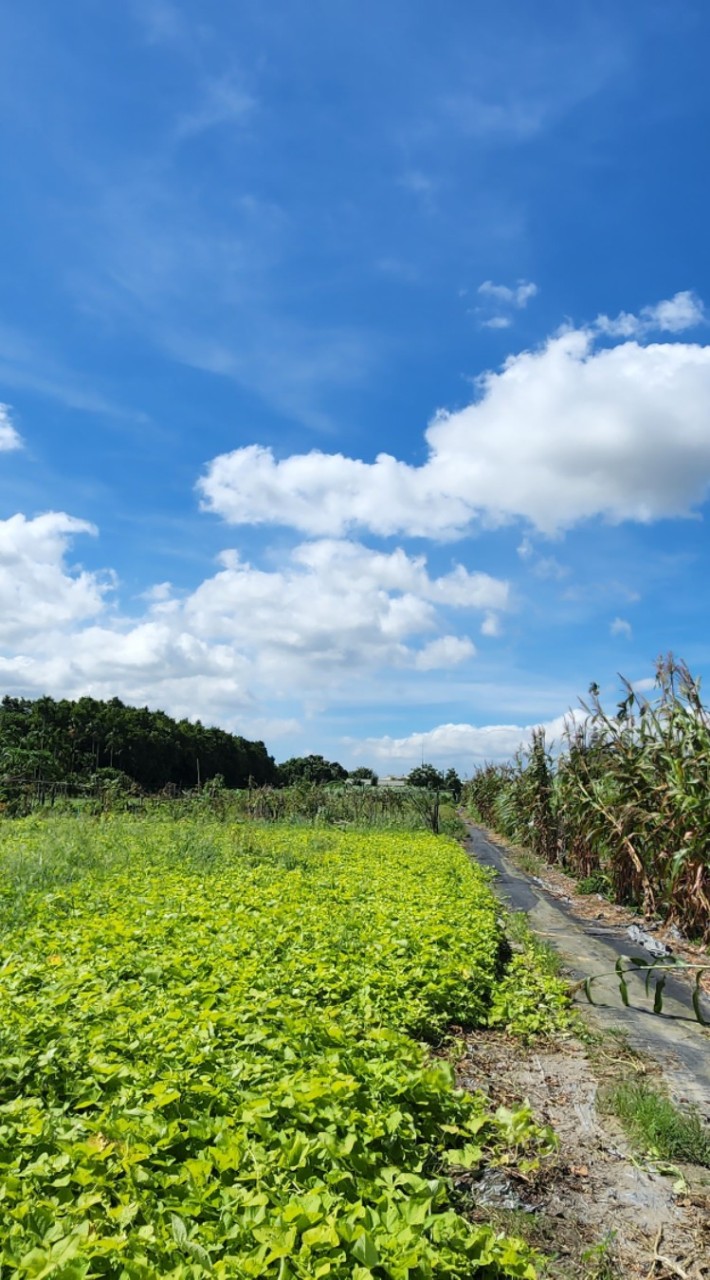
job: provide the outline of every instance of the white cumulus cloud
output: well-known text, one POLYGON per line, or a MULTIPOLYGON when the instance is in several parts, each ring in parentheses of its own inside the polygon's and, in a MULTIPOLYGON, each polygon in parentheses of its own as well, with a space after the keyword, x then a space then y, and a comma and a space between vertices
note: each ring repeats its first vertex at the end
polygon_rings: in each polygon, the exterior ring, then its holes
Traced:
POLYGON ((615 637, 620 636, 629 639, 632 637, 632 628, 630 623, 626 620, 620 617, 616 617, 610 624, 610 634, 615 637))
POLYGON ((0 404, 0 451, 6 452, 18 449, 22 447, 22 440, 11 420, 10 406, 4 404, 0 404))
POLYGON ((69 563, 71 544, 76 535, 96 533, 92 526, 63 513, 51 513, 29 520, 20 514, 0 523, 0 676, 5 690, 30 694, 121 696, 127 701, 162 706, 173 714, 209 718, 228 724, 247 715, 259 723, 275 701, 307 703, 315 698, 327 703, 332 694, 390 668, 399 674, 453 669, 476 655, 469 636, 451 633, 451 614, 495 616, 510 605, 508 583, 458 565, 438 576, 429 572, 424 556, 411 557, 399 549, 384 554, 353 542, 328 540, 300 544, 276 568, 263 569, 244 561, 236 550, 223 552, 218 570, 188 593, 177 593, 165 581, 143 594, 138 615, 122 615, 109 593, 115 579, 69 563))
POLYGON ((20 513, 0 522, 0 642, 35 641, 53 627, 78 623, 94 616, 103 609, 105 592, 112 583, 106 577, 81 570, 69 570, 64 562, 70 541, 77 534, 93 534, 97 531, 91 525, 60 512, 49 512, 30 520, 20 513))
POLYGON ((386 736, 368 738, 352 747, 354 757, 371 759, 395 771, 404 771, 424 758, 440 764, 452 763, 466 771, 485 761, 494 762, 511 758, 518 749, 529 744, 534 728, 544 728, 548 744, 561 741, 566 722, 584 719, 582 711, 575 710, 540 724, 492 724, 477 726, 467 723, 449 723, 440 725, 428 731, 416 732, 401 738, 386 736))
POLYGON ((452 635, 446 635, 428 643, 416 654, 415 661, 416 669, 425 671, 452 667, 474 656, 476 652, 475 647, 468 637, 460 637, 452 635))
POLYGON ((252 653, 257 664, 287 683, 300 665, 324 678, 329 674, 383 665, 402 666, 447 667, 474 653, 470 639, 451 636, 435 637, 420 655, 419 639, 439 630, 439 610, 443 607, 487 612, 505 609, 509 603, 508 583, 458 566, 446 575, 431 577, 423 557, 410 557, 400 549, 385 554, 348 541, 322 540, 298 545, 283 568, 266 572, 243 561, 235 551, 223 554, 222 569, 179 605, 168 605, 168 609, 180 608, 195 633, 233 640, 252 653))
POLYGON ((596 319, 595 326, 600 333, 615 337, 639 337, 653 331, 675 334, 696 327, 705 322, 705 310, 701 299, 693 291, 679 291, 673 298, 642 308, 638 315, 623 312, 613 319, 603 314, 596 319))
POLYGON ((490 280, 485 280, 478 288, 477 293, 483 300, 485 306, 477 308, 478 313, 484 316, 480 321, 483 327, 494 329, 503 329, 511 326, 514 312, 524 309, 530 300, 536 296, 539 290, 535 283, 520 279, 515 286, 497 284, 490 280))
POLYGON ((498 615, 493 613, 488 613, 485 617, 480 628, 481 634, 488 637, 497 637, 501 631, 500 619, 498 615))
POLYGON ((478 293, 482 296, 518 309, 524 308, 530 300, 538 294, 538 287, 535 283, 521 280, 513 287, 499 284, 486 280, 478 288, 478 293))
POLYGON ((439 411, 425 432, 429 458, 419 467, 382 453, 371 462, 318 451, 277 459, 271 449, 254 443, 214 458, 199 483, 203 506, 235 524, 281 524, 319 538, 340 537, 356 529, 383 536, 403 535, 445 539, 460 538, 475 524, 495 526, 521 518, 550 536, 594 517, 642 522, 689 515, 706 497, 710 483, 710 347, 677 341, 643 345, 635 339, 599 348, 596 330, 567 328, 548 339, 539 349, 521 352, 478 379, 476 400, 458 412, 439 411))

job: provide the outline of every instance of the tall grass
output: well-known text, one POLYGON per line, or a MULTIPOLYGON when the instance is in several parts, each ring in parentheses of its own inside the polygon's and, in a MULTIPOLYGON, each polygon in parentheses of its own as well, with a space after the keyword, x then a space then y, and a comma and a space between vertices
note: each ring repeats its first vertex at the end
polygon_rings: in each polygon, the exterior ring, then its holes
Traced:
POLYGON ((228 789, 220 778, 213 778, 199 789, 183 792, 167 787, 163 793, 144 795, 136 789, 128 790, 107 786, 86 789, 78 795, 52 795, 51 803, 35 788, 28 788, 15 798, 17 803, 0 805, 0 813, 9 818, 28 815, 50 817, 71 815, 87 819, 113 813, 127 812, 137 817, 163 817, 167 820, 195 817, 204 817, 232 822, 258 822, 350 827, 380 830, 430 830, 455 836, 464 835, 464 828, 456 813, 456 805, 450 792, 417 787, 389 788, 303 782, 287 787, 262 786, 239 790, 228 789))
POLYGON ((561 753, 553 760, 540 730, 535 733, 530 747, 510 765, 483 767, 466 786, 465 801, 486 823, 550 863, 559 862, 579 878, 607 881, 614 899, 676 923, 690 936, 710 941, 710 714, 701 699, 699 684, 685 665, 670 655, 657 663, 655 693, 650 699, 623 680, 623 696, 612 714, 604 710, 597 686, 591 686, 584 722, 569 722, 561 753))

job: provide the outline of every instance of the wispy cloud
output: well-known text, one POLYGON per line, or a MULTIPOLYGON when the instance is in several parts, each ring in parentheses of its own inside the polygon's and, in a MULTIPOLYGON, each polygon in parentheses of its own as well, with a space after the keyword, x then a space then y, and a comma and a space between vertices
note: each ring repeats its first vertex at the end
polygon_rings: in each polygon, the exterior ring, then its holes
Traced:
POLYGON ((4 404, 0 404, 0 451, 5 452, 16 450, 22 448, 22 440, 12 421, 11 417, 10 406, 4 404))
POLYGON ((377 272, 396 281, 408 284, 417 284, 421 278, 421 274, 416 264, 394 256, 387 255, 378 259, 375 265, 377 272))
MULTIPOLYGON (((69 283, 79 307, 136 334, 179 363, 233 380, 272 408, 318 432, 331 433, 334 424, 329 399, 343 389, 358 385, 382 358, 383 340, 360 326, 335 323, 303 312, 303 292, 297 292, 297 306, 290 302, 291 264, 297 230, 291 218, 276 204, 247 191, 232 195, 227 204, 189 179, 163 158, 152 167, 146 162, 123 182, 102 174, 93 183, 101 194, 92 213, 93 231, 82 268, 74 270, 69 283)), ((193 119, 190 129, 208 129, 215 118, 193 119)))
POLYGON ((546 556, 537 558, 532 567, 532 572, 534 576, 542 580, 555 580, 560 581, 569 575, 570 571, 568 567, 558 561, 556 557, 552 556, 546 556))
POLYGON ((628 621, 620 617, 616 617, 610 624, 610 634, 614 637, 622 637, 626 639, 631 639, 632 635, 632 626, 628 621))
POLYGON ((613 318, 603 315, 598 316, 593 327, 601 334, 613 337, 642 337, 651 332, 662 332, 677 334, 704 324, 707 318, 703 301, 691 290, 677 292, 672 298, 642 308, 638 314, 623 312, 613 318))
POLYGON ((508 314, 497 314, 480 321, 482 327, 496 330, 509 328, 512 324, 512 317, 508 314))
POLYGON ((252 391, 273 408, 319 433, 332 434, 335 425, 326 405, 328 395, 335 390, 356 385, 375 364, 377 358, 374 347, 363 334, 353 331, 302 326, 264 310, 250 314, 231 314, 232 336, 211 336, 183 322, 173 323, 169 314, 160 314, 154 331, 157 342, 166 352, 185 365, 228 378, 252 391))
POLYGON ((144 426, 151 421, 147 413, 117 403, 94 389, 86 376, 74 370, 66 368, 58 358, 30 340, 21 332, 8 326, 0 326, 0 383, 7 387, 29 391, 56 401, 70 408, 144 426))
POLYGON ((465 93, 446 96, 441 103, 442 110, 462 133, 479 141, 524 141, 538 133, 547 119, 550 108, 544 98, 512 99, 505 101, 495 101, 465 93))
POLYGON ((476 53, 468 49, 460 63, 461 73, 449 69, 449 88, 439 96, 435 113, 445 126, 482 147, 526 145, 578 105, 597 96, 627 66, 628 52, 619 22, 610 23, 596 8, 580 13, 552 38, 537 22, 529 22, 521 10, 518 22, 497 27, 495 48, 484 44, 476 53))
POLYGON ((398 180, 400 186, 418 195, 431 195, 435 189, 437 184, 435 179, 430 175, 418 169, 412 169, 401 174, 398 180))
POLYGON ((169 0, 132 0, 131 7, 132 14, 148 43, 164 46, 181 47, 189 44, 189 35, 187 25, 179 8, 169 0))
POLYGON ((489 638, 497 638, 501 633, 501 625, 499 615, 492 613, 488 613, 481 624, 480 630, 481 634, 489 638))
POLYGON ((205 85, 201 102, 191 110, 181 115, 175 127, 175 139, 180 142, 195 138, 203 133, 219 126, 241 124, 252 114, 257 104, 256 99, 235 81, 227 77, 210 79, 205 85))
POLYGON ((477 294, 483 299, 484 305, 475 309, 480 318, 479 322, 484 327, 495 329, 507 328, 511 326, 515 312, 525 309, 530 301, 537 296, 539 289, 535 283, 521 279, 513 287, 487 280, 478 286, 477 294))
POLYGON ((478 288, 478 293, 497 302, 519 309, 524 308, 530 299, 536 296, 538 292, 538 286, 534 283, 521 280, 513 287, 494 283, 489 280, 482 283, 478 288))
POLYGON ((519 557, 527 566, 530 572, 536 577, 542 580, 561 580, 569 575, 569 567, 561 563, 553 556, 542 556, 538 555, 529 535, 524 535, 516 550, 519 557))
POLYGON ((404 170, 397 179, 397 185, 405 191, 411 194, 419 209, 426 217, 438 213, 438 198, 440 186, 440 179, 431 172, 416 168, 404 170))

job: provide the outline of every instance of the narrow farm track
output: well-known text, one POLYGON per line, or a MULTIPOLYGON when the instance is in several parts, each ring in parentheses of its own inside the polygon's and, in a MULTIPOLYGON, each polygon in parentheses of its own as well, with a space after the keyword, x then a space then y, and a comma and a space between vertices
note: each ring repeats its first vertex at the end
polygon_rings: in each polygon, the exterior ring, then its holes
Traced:
MULTIPOLYGON (((593 985, 594 1008, 580 995, 586 1016, 603 1030, 623 1031, 634 1051, 660 1068, 675 1099, 692 1103, 710 1118, 710 1031, 700 1026, 693 1013, 690 986, 679 979, 669 978, 664 993, 663 1014, 655 1016, 641 976, 631 975, 628 980, 631 1008, 623 1007, 614 969, 618 956, 634 954, 647 958, 642 950, 630 942, 623 927, 613 927, 576 917, 571 903, 558 898, 513 865, 503 846, 491 840, 480 828, 467 823, 466 851, 475 862, 498 873, 493 888, 506 907, 526 913, 532 929, 557 949, 571 978, 576 981, 592 974, 612 974, 593 985)), ((710 1002, 703 1001, 703 1015, 710 1018, 710 1002)))

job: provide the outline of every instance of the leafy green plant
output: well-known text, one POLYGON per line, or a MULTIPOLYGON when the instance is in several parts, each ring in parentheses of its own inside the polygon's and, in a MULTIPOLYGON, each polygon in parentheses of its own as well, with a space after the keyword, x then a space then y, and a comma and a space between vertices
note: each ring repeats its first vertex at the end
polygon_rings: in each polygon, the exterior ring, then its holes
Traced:
POLYGON ((441 1043, 451 1025, 485 1025, 499 984, 502 930, 488 882, 453 841, 421 833, 363 832, 181 820, 159 813, 138 820, 109 814, 97 819, 19 820, 0 827, 0 879, 5 926, 0 943, 0 1278, 68 1280, 100 1276, 115 1280, 251 1276, 269 1279, 455 1280, 535 1277, 534 1256, 524 1243, 463 1219, 455 1210, 448 1173, 456 1161, 542 1160, 552 1140, 525 1110, 491 1114, 484 1099, 456 1090, 451 1066, 420 1042, 441 1043), (7 886, 20 848, 24 867, 46 869, 17 893, 7 886))
POLYGON ((490 1027, 503 1026, 509 1033, 527 1040, 538 1036, 566 1030, 572 1023, 569 985, 560 977, 561 965, 560 958, 550 945, 537 937, 530 928, 523 912, 508 917, 507 932, 517 948, 494 990, 488 1019, 490 1027))
POLYGON ((580 1256, 581 1260, 587 1267, 586 1280, 616 1280, 619 1274, 616 1261, 616 1251, 615 1247, 616 1235, 615 1231, 609 1231, 603 1239, 583 1250, 580 1256))
POLYGON ((590 875, 582 878, 577 882, 576 889, 577 893, 581 895, 591 895, 595 894, 608 895, 611 888, 611 883, 608 877, 602 871, 597 871, 590 875))

